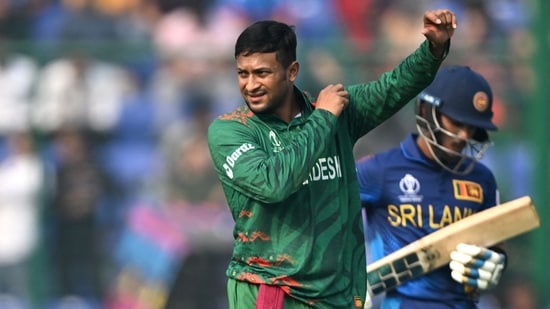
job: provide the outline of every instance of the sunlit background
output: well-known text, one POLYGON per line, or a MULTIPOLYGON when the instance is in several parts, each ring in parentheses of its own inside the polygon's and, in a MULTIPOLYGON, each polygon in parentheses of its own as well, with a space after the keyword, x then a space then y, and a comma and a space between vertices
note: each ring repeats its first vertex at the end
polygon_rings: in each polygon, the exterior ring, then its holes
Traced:
MULTIPOLYGON (((335 82, 348 84, 373 80, 391 68, 421 43, 422 14, 428 9, 449 8, 457 14, 459 26, 452 41, 451 52, 444 64, 467 64, 484 75, 493 84, 495 121, 501 130, 491 135, 495 143, 483 161, 494 170, 504 201, 525 195, 533 196, 543 221, 540 229, 509 241, 510 262, 501 286, 482 298, 481 309, 550 309, 548 197, 550 109, 549 4, 544 0, 457 0, 453 1, 317 0, 0 0, 0 308, 214 309, 225 308, 225 268, 231 253, 232 220, 212 167, 205 138, 207 125, 215 116, 243 104, 237 88, 232 46, 238 34, 251 22, 260 19, 277 19, 295 25, 299 40, 298 58, 302 65, 298 85, 315 96, 325 84, 335 82)), ((354 150, 358 157, 393 146, 415 127, 412 103, 360 141, 354 150)))

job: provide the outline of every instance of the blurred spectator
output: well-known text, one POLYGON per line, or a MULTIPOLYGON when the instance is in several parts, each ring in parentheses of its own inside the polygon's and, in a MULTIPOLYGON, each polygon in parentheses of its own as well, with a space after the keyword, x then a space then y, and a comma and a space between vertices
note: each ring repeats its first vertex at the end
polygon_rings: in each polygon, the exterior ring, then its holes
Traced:
MULTIPOLYGON (((379 43, 377 50, 383 52, 386 66, 381 68, 380 73, 387 70, 394 63, 405 55, 423 40, 422 35, 411 35, 410 29, 418 29, 418 34, 422 25, 412 17, 422 12, 422 8, 416 2, 404 1, 397 1, 388 3, 381 11, 381 15, 377 17, 378 21, 377 35, 379 43)), ((453 36, 453 42, 456 40, 453 36)))
POLYGON ((170 138, 166 141, 167 150, 165 163, 166 169, 163 176, 164 180, 160 184, 165 192, 166 203, 177 203, 184 207, 213 207, 225 209, 225 203, 223 197, 223 193, 219 184, 211 162, 208 158, 208 147, 204 137, 204 131, 196 131, 178 141, 170 138))
MULTIPOLYGON (((506 95, 507 102, 510 106, 518 111, 514 116, 520 118, 522 125, 525 118, 521 119, 522 114, 526 117, 526 113, 521 113, 529 104, 532 99, 530 95, 535 90, 536 82, 536 77, 533 68, 533 64, 532 60, 534 55, 537 43, 533 34, 526 28, 516 28, 509 31, 508 35, 505 39, 507 48, 508 57, 503 66, 508 72, 504 75, 507 77, 503 90, 506 95)), ((515 129, 521 131, 527 129, 524 127, 511 126, 511 129, 515 129)))
MULTIPOLYGON (((115 19, 101 11, 94 4, 92 0, 61 0, 64 7, 69 11, 60 27, 59 40, 71 42, 91 42, 95 43, 102 42, 111 41, 119 39, 117 35, 115 24, 115 19)), ((94 45, 88 45, 89 48, 94 45)))
POLYGON ((354 78, 354 71, 344 69, 345 62, 352 54, 351 45, 347 40, 345 25, 339 18, 338 5, 337 1, 329 0, 314 0, 300 1, 282 0, 278 2, 278 6, 272 18, 294 25, 299 37, 310 42, 309 44, 302 44, 298 46, 298 58, 304 63, 298 76, 299 82, 305 90, 309 92, 315 97, 327 84, 336 83, 346 84, 354 78))
MULTIPOLYGON (((330 46, 331 40, 338 42, 338 38, 342 36, 343 32, 337 9, 337 5, 335 1, 331 0, 305 0, 301 1, 283 0, 278 0, 269 19, 276 19, 294 25, 296 28, 297 35, 305 40, 317 41, 324 46, 330 46)), ((345 46, 340 45, 341 48, 345 46)))
POLYGON ((20 40, 28 37, 29 27, 28 28, 30 17, 27 12, 28 8, 28 1, 14 1, 2 0, 0 3, 0 36, 13 40, 20 40))
POLYGON ((42 230, 41 222, 42 208, 42 194, 46 181, 43 162, 37 154, 32 136, 27 132, 11 132, 7 137, 8 155, 0 161, 0 294, 10 295, 24 304, 29 305, 32 298, 32 284, 30 270, 30 262, 38 247, 42 230))
POLYGON ((276 12, 278 6, 281 1, 275 0, 266 0, 262 1, 248 0, 216 0, 216 6, 225 7, 233 11, 239 15, 244 16, 250 21, 266 19, 272 19, 276 12))
POLYGON ((481 52, 486 49, 487 45, 499 32, 499 28, 489 13, 487 9, 486 1, 481 1, 466 1, 464 4, 463 13, 461 17, 461 23, 465 24, 470 26, 465 27, 458 39, 461 41, 460 48, 463 48, 470 53, 475 52, 481 52))
POLYGON ((53 258, 59 286, 56 294, 61 298, 69 296, 78 297, 85 301, 98 302, 102 299, 101 275, 105 258, 101 250, 100 227, 97 221, 97 213, 101 199, 105 192, 105 181, 104 174, 94 160, 94 150, 89 146, 85 135, 82 131, 66 128, 57 133, 53 142, 57 157, 56 174, 56 183, 53 202, 55 228, 53 258))
POLYGON ((7 50, 7 43, 4 39, 0 39, 0 134, 6 134, 7 132, 25 130, 30 129, 29 112, 31 96, 37 76, 39 68, 37 63, 30 57, 23 54, 7 50))
POLYGON ((66 125, 98 132, 104 132, 111 129, 118 117, 123 99, 131 88, 128 77, 128 72, 118 65, 98 60, 87 55, 84 50, 72 51, 69 55, 48 62, 39 73, 36 90, 33 100, 32 117, 33 125, 43 132, 52 133, 66 125))
POLYGON ((158 153, 158 132, 159 128, 155 122, 158 111, 156 106, 138 78, 133 75, 127 75, 133 78, 128 79, 132 84, 132 92, 128 93, 119 103, 119 110, 106 138, 98 148, 100 162, 122 196, 133 199, 140 197, 149 181, 150 175, 155 173, 161 164, 158 153))
POLYGON ((151 38, 155 23, 162 17, 161 5, 159 1, 151 0, 92 0, 93 6, 99 12, 113 19, 115 34, 120 42, 149 42, 151 38))
POLYGON ((120 32, 125 39, 132 41, 137 41, 142 40, 148 44, 150 43, 152 36, 152 32, 156 23, 162 16, 157 5, 155 0, 141 0, 137 6, 130 10, 129 14, 121 14, 122 19, 121 26, 119 29, 120 32))
POLYGON ((177 57, 166 57, 160 61, 155 71, 150 78, 149 91, 156 110, 155 121, 159 127, 164 126, 168 126, 182 118, 190 118, 190 115, 186 113, 185 107, 186 103, 188 86, 191 75, 187 73, 187 69, 186 62, 177 57))
POLYGON ((179 118, 186 119, 193 117, 194 97, 198 94, 207 93, 213 101, 212 110, 215 114, 229 110, 241 102, 240 94, 233 86, 233 43, 240 30, 244 25, 245 20, 233 11, 223 7, 213 7, 201 16, 196 15, 192 9, 185 7, 179 7, 164 15, 159 21, 154 30, 153 44, 159 58, 159 63, 151 78, 149 86, 155 103, 159 111, 159 116, 162 122, 171 123, 179 118))
POLYGON ((121 15, 128 12, 132 10, 136 7, 139 6, 142 0, 92 0, 91 2, 94 8, 96 8, 98 11, 111 16, 116 16, 121 15))
POLYGON ((355 1, 357 0, 334 0, 335 5, 339 14, 338 18, 342 23, 346 36, 350 41, 351 46, 356 50, 358 54, 364 54, 370 49, 375 39, 375 18, 374 18, 379 11, 376 5, 377 1, 373 0, 355 1))
POLYGON ((158 137, 159 143, 160 159, 163 163, 161 168, 153 177, 152 184, 157 195, 163 203, 178 204, 183 207, 213 206, 217 208, 226 204, 211 161, 208 157, 208 148, 205 138, 208 126, 215 115, 213 111, 213 99, 211 94, 200 92, 193 92, 189 94, 190 98, 185 107, 179 106, 186 109, 185 116, 181 116, 163 126, 158 137))
POLYGON ((63 25, 70 11, 60 1, 42 0, 36 0, 31 3, 33 3, 32 9, 28 12, 32 17, 29 26, 30 28, 29 39, 43 46, 43 43, 47 43, 51 44, 49 47, 54 48, 51 45, 60 44, 59 38, 61 26, 63 25))
POLYGON ((190 9, 182 7, 171 11, 163 15, 155 27, 154 32, 153 42, 161 57, 177 56, 194 57, 209 57, 217 52, 215 49, 211 49, 212 44, 207 44, 209 38, 207 26, 198 15, 194 14, 190 9))

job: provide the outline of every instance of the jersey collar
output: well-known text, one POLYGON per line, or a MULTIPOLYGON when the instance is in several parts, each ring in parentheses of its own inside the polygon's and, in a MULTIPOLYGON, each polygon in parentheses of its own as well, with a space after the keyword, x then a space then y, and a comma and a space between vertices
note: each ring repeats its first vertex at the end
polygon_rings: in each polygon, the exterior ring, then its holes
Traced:
MULTIPOLYGON (((313 105, 309 96, 306 92, 301 91, 298 87, 294 86, 294 93, 297 98, 302 111, 299 116, 295 117, 291 124, 303 122, 312 113, 313 109, 313 105)), ((257 117, 263 121, 269 122, 273 124, 279 124, 283 127, 286 127, 288 125, 276 116, 271 114, 269 115, 259 115, 255 114, 254 116, 257 117)))
POLYGON ((437 166, 423 154, 418 146, 416 142, 418 135, 417 133, 411 133, 401 142, 400 147, 404 157, 409 160, 420 162, 427 165, 435 167, 437 166))

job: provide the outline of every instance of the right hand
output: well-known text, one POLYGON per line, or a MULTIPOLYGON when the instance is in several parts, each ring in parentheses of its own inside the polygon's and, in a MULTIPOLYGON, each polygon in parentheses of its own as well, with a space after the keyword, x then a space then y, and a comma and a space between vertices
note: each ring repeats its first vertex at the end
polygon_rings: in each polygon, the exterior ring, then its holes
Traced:
POLYGON ((438 10, 426 11, 423 18, 424 26, 421 32, 430 42, 430 48, 435 57, 441 57, 445 52, 448 40, 450 40, 454 33, 457 26, 457 19, 454 13, 449 10, 444 9, 438 10))
POLYGON ((338 117, 347 106, 349 103, 349 95, 342 84, 330 84, 320 91, 317 101, 315 105, 317 109, 323 109, 328 111, 338 117))
POLYGON ((457 245, 456 249, 450 253, 451 258, 450 267, 452 271, 451 275, 454 280, 458 282, 466 285, 473 289, 482 290, 490 289, 497 285, 500 279, 506 263, 506 256, 487 248, 462 243, 457 245))

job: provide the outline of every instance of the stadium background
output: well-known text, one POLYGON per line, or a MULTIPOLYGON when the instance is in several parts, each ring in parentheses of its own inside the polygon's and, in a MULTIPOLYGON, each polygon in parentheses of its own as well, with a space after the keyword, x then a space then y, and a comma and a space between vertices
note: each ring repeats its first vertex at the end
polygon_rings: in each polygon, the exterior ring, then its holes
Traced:
MULTIPOLYGON (((548 4, 543 0, 469 0, 465 1, 343 0, 1 0, 0 7, 0 308, 19 308, 9 288, 17 288, 35 308, 163 308, 208 309, 225 308, 225 267, 230 254, 232 222, 211 166, 205 139, 205 129, 213 117, 242 103, 236 86, 232 47, 238 33, 252 20, 274 18, 296 25, 299 38, 298 58, 302 65, 298 84, 314 95, 329 82, 350 83, 375 79, 382 72, 392 67, 420 43, 421 16, 426 9, 450 8, 457 14, 459 23, 446 64, 468 64, 485 75, 492 85, 495 96, 495 120, 501 129, 492 136, 495 143, 484 160, 496 173, 504 201, 528 194, 534 197, 543 221, 542 229, 510 241, 510 266, 501 286, 483 298, 482 308, 548 308, 550 279, 546 265, 549 254, 548 226, 548 150, 550 80, 548 4), (20 279, 30 278, 28 286, 20 279)), ((388 148, 414 129, 412 104, 364 138, 354 149, 358 156, 388 148)))

